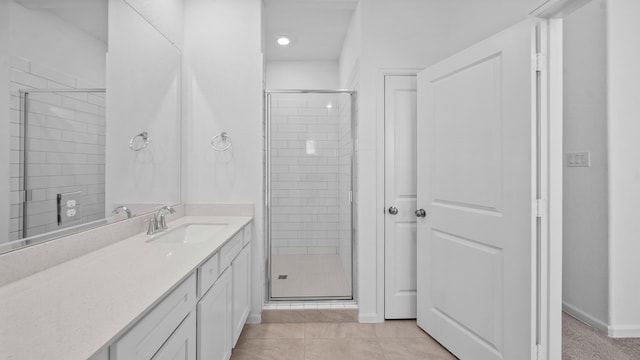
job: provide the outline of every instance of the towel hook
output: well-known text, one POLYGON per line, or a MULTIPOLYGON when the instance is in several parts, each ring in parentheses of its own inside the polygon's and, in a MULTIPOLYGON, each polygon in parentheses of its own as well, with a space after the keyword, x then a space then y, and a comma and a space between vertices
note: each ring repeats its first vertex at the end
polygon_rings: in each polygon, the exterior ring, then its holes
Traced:
POLYGON ((222 133, 215 136, 211 139, 211 146, 212 146, 214 150, 222 152, 228 150, 232 145, 231 139, 227 132, 222 132, 222 133), (222 148, 217 145, 216 144, 216 140, 220 139, 219 144, 227 144, 222 148))
POLYGON ((132 151, 139 151, 146 148, 150 143, 150 139, 147 132, 145 131, 141 133, 134 136, 130 139, 129 146, 132 151), (143 141, 143 142, 141 146, 134 147, 134 143, 136 139, 136 138, 140 137, 143 141))

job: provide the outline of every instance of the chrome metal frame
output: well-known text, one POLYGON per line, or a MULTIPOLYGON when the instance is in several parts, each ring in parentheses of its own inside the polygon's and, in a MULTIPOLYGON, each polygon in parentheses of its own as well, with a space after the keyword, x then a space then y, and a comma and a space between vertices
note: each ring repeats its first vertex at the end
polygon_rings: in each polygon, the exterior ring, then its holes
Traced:
POLYGON ((264 186, 264 224, 267 256, 265 289, 266 299, 267 303, 278 302, 289 302, 293 301, 298 302, 313 301, 334 302, 355 301, 356 297, 355 290, 354 267, 355 258, 354 237, 354 188, 353 169, 355 165, 355 142, 356 144, 353 110, 353 96, 357 91, 344 89, 326 90, 296 89, 266 89, 264 92, 264 104, 265 108, 264 129, 265 146, 264 151, 264 165, 265 169, 264 186), (330 296, 316 297, 299 297, 285 298, 279 297, 275 299, 272 295, 272 287, 271 281, 272 277, 271 266, 272 261, 271 250, 271 244, 272 242, 271 233, 271 158, 270 153, 271 149, 271 94, 347 94, 351 96, 350 103, 350 118, 352 147, 350 184, 351 190, 351 234, 351 269, 350 273, 351 297, 330 296))
MULTIPOLYGON (((28 142, 26 141, 28 134, 28 124, 29 96, 32 94, 59 93, 106 93, 106 89, 98 88, 76 89, 67 89, 60 88, 56 89, 19 89, 21 106, 20 143, 21 147, 20 154, 20 161, 22 168, 22 189, 23 196, 22 207, 23 225, 22 234, 25 246, 32 244, 33 240, 27 237, 28 222, 27 211, 27 204, 30 199, 31 195, 28 189, 28 157, 26 156, 28 149, 28 142)), ((38 242, 46 241, 45 239, 38 242)))

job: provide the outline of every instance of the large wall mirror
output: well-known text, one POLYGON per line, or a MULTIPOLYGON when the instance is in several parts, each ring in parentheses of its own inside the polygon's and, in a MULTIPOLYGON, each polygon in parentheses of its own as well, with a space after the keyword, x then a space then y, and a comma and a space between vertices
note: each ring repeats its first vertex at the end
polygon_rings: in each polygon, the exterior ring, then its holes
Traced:
MULTIPOLYGON (((9 80, 10 98, 8 142, 10 178, 0 180, 9 182, 9 220, 0 222, 0 253, 56 238, 152 211, 160 205, 180 203, 181 52, 170 34, 161 32, 168 22, 158 16, 158 5, 167 1, 149 2, 128 0, 9 0, 9 80)), ((181 12, 171 16, 182 17, 181 12)))

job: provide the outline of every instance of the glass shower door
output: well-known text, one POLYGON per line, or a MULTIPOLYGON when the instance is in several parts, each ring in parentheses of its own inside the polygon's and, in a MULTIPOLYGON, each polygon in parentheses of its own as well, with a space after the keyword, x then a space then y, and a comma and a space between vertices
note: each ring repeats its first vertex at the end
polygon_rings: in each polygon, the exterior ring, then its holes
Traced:
POLYGON ((267 97, 268 114, 267 119, 268 145, 267 153, 268 171, 267 187, 269 199, 268 222, 270 245, 270 296, 271 300, 312 299, 352 299, 352 165, 353 149, 350 93, 324 92, 320 93, 268 92, 267 97))

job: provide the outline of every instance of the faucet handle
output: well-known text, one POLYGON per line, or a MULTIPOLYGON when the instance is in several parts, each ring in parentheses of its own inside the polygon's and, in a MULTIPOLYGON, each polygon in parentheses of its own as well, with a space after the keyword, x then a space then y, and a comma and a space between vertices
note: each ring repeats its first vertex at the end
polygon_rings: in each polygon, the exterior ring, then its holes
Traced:
POLYGON ((149 221, 148 232, 147 230, 147 235, 152 235, 157 231, 158 225, 155 216, 153 216, 149 221))

